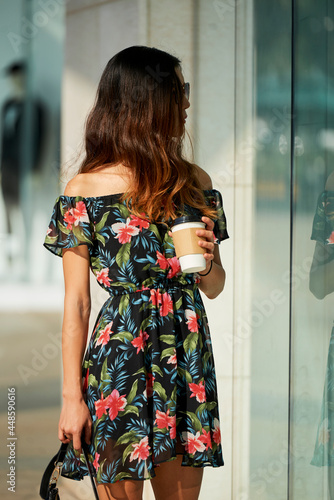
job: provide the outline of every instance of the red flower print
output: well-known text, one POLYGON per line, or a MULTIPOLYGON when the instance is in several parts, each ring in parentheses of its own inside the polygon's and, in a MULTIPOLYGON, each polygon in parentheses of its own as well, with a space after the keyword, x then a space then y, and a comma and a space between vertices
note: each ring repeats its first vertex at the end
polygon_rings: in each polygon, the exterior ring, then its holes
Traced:
POLYGON ((182 436, 185 442, 183 443, 185 446, 186 451, 191 454, 195 454, 197 451, 201 452, 205 451, 205 446, 201 440, 200 438, 200 434, 198 431, 195 435, 191 433, 187 432, 182 432, 182 436))
POLYGON ((158 251, 157 252, 157 259, 156 263, 158 264, 160 268, 164 270, 170 268, 167 275, 167 278, 171 278, 178 274, 181 270, 179 260, 176 256, 171 258, 166 259, 165 255, 158 251))
POLYGON ((85 204, 83 201, 79 201, 78 203, 77 201, 75 208, 73 208, 73 214, 75 218, 75 223, 73 223, 77 226, 80 222, 89 222, 89 220, 85 204))
POLYGON ((167 292, 163 292, 165 293, 161 294, 162 300, 162 304, 160 308, 160 316, 166 316, 170 313, 169 312, 173 313, 173 301, 170 296, 167 292))
POLYGON ((109 410, 109 414, 110 420, 114 420, 117 416, 119 411, 120 411, 124 410, 127 403, 125 396, 120 396, 118 391, 115 388, 109 396, 108 396, 106 400, 108 405, 109 410))
POLYGON ((176 435, 176 416, 169 416, 170 410, 168 409, 166 413, 162 412, 158 410, 156 412, 156 418, 154 422, 155 423, 157 424, 158 429, 165 429, 163 428, 169 429, 170 427, 170 437, 171 439, 175 439, 176 435))
POLYGON ((169 272, 168 270, 167 278, 171 278, 177 275, 181 270, 179 260, 176 256, 172 258, 170 258, 168 259, 168 263, 170 267, 169 272))
POLYGON ((117 238, 121 244, 123 244, 131 241, 131 237, 139 234, 139 228, 136 227, 130 224, 130 217, 128 217, 126 221, 126 223, 115 223, 111 225, 112 229, 116 234, 115 238, 117 238))
POLYGON ((110 336, 113 332, 112 333, 111 329, 113 322, 110 322, 104 329, 99 332, 99 336, 96 342, 96 345, 100 345, 104 346, 105 345, 109 342, 110 338, 110 336))
POLYGON ((96 471, 97 471, 99 467, 99 463, 98 463, 100 456, 100 454, 96 453, 95 456, 94 460, 93 465, 94 466, 96 471))
POLYGON ((170 266, 169 265, 168 261, 164 254, 160 253, 162 252, 157 251, 157 259, 156 264, 158 264, 161 269, 166 269, 170 266))
POLYGON ((83 201, 78 201, 80 202, 77 202, 75 207, 70 209, 65 213, 64 217, 64 221, 67 225, 67 229, 72 229, 72 227, 73 223, 76 227, 81 222, 89 222, 89 218, 87 212, 86 207, 83 201))
POLYGON ((134 226, 139 226, 139 231, 141 231, 143 227, 147 229, 150 225, 150 222, 146 219, 146 215, 145 213, 141 213, 142 218, 132 215, 130 216, 131 218, 130 224, 134 226))
POLYGON ((194 311, 189 309, 185 309, 185 316, 187 319, 186 323, 190 332, 197 332, 198 334, 198 324, 197 319, 198 321, 199 315, 194 311))
POLYGON ((103 416, 102 415, 107 413, 107 409, 109 408, 108 403, 108 399, 109 398, 105 399, 104 398, 103 392, 101 395, 101 399, 95 402, 95 410, 97 419, 99 419, 103 416))
POLYGON ((213 438, 214 442, 218 445, 221 443, 221 435, 220 431, 219 422, 217 418, 215 418, 214 421, 214 427, 213 438))
POLYGON ((168 409, 166 413, 162 412, 159 410, 156 411, 156 418, 154 422, 155 424, 156 422, 157 426, 159 429, 168 428, 170 424, 170 421, 171 417, 169 417, 169 414, 170 410, 168 409))
POLYGON ((330 244, 334 244, 334 231, 333 231, 327 240, 328 243, 330 244))
POLYGON ((146 382, 146 389, 147 397, 152 397, 153 393, 153 387, 155 378, 152 373, 147 373, 146 382))
POLYGON ((108 275, 109 273, 109 268, 103 268, 102 270, 97 272, 96 277, 98 282, 108 287, 110 284, 110 279, 108 275))
POLYGON ((174 349, 174 354, 168 358, 167 364, 172 364, 176 365, 177 363, 176 349, 174 349))
POLYGON ((198 284, 201 282, 201 279, 199 275, 195 273, 195 277, 194 281, 197 285, 198 284))
POLYGON ((144 437, 139 443, 136 443, 132 444, 134 451, 131 453, 130 458, 130 462, 134 460, 138 460, 139 463, 142 460, 146 460, 149 455, 150 446, 148 444, 148 436, 144 437))
POLYGON ((52 230, 49 226, 47 229, 47 233, 45 234, 49 235, 52 231, 52 230))
POLYGON ((205 429, 202 429, 202 435, 200 436, 200 440, 204 443, 202 444, 206 444, 206 450, 210 449, 208 448, 212 449, 212 444, 210 432, 205 431, 205 429))
POLYGON ((195 397, 198 402, 202 403, 206 401, 205 387, 202 381, 201 380, 199 384, 191 383, 189 383, 189 387, 192 392, 190 398, 195 397))
POLYGON ((176 437, 176 416, 172 416, 174 417, 170 417, 170 423, 169 421, 170 431, 170 437, 171 439, 175 439, 176 437))
POLYGON ((162 299, 160 290, 158 289, 151 288, 150 293, 151 297, 150 298, 154 307, 155 307, 159 306, 162 302, 162 299))
POLYGON ((84 394, 87 390, 88 386, 89 368, 86 373, 86 375, 84 379, 83 380, 83 386, 82 390, 84 394))
POLYGON ((140 333, 138 337, 134 338, 131 342, 131 344, 135 347, 137 347, 137 354, 138 354, 140 350, 144 351, 144 347, 146 346, 146 342, 149 337, 149 336, 146 332, 142 332, 142 330, 140 330, 140 333))
POLYGON ((64 215, 64 221, 67 225, 66 228, 72 230, 72 225, 74 224, 75 220, 75 218, 72 212, 72 209, 69 209, 64 215))

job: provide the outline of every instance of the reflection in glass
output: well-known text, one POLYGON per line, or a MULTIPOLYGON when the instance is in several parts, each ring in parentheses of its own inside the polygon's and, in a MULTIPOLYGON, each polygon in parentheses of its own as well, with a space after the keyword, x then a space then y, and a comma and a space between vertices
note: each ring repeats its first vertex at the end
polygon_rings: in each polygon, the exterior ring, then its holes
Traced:
MULTIPOLYGON (((315 249, 310 274, 310 290, 318 300, 322 300, 328 295, 334 292, 334 171, 328 178, 325 191, 321 193, 318 200, 311 238, 316 241, 315 249)), ((311 464, 321 467, 328 466, 328 481, 330 500, 334 500, 334 474, 333 470, 334 462, 334 327, 333 325, 329 346, 327 365, 320 419, 318 427, 314 452, 311 464)))

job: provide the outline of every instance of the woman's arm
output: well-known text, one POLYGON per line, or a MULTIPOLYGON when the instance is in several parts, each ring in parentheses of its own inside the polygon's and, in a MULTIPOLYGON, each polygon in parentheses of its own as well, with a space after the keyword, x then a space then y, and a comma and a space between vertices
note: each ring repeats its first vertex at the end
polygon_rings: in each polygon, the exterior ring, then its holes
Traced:
MULTIPOLYGON (((63 268, 65 288, 64 313, 62 331, 63 384, 63 404, 59 422, 58 437, 64 444, 72 440, 74 449, 81 450, 81 435, 85 428, 85 440, 89 443, 91 432, 91 417, 83 397, 82 388, 82 362, 86 345, 90 312, 90 264, 88 248, 85 244, 63 251, 63 268)), ((80 187, 77 183, 81 180, 77 176, 66 185, 65 196, 74 196, 80 187)))
MULTIPOLYGON (((223 291, 225 284, 226 274, 221 261, 219 251, 219 246, 213 243, 213 233, 214 223, 209 217, 202 217, 202 221, 206 223, 206 228, 203 230, 197 230, 196 233, 199 236, 205 237, 207 241, 199 241, 200 246, 207 249, 207 252, 203 255, 207 262, 206 269, 198 274, 204 274, 209 271, 212 260, 212 268, 208 275, 204 276, 201 276, 201 280, 198 286, 201 291, 210 299, 214 299, 223 291)), ((197 173, 199 181, 203 189, 212 189, 212 181, 210 177, 203 169, 196 165, 197 173)))
POLYGON ((221 262, 218 245, 213 244, 213 232, 212 232, 214 225, 213 221, 207 217, 202 216, 202 220, 206 223, 206 229, 196 231, 196 235, 206 237, 206 241, 199 241, 199 245, 207 250, 204 256, 207 262, 206 269, 199 274, 204 274, 209 271, 212 260, 212 270, 205 276, 201 276, 201 280, 198 286, 201 291, 210 299, 214 299, 223 291, 225 284, 226 274, 221 262))
POLYGON ((81 435, 84 428, 86 442, 90 441, 91 427, 91 417, 83 397, 82 388, 82 361, 86 345, 90 311, 89 261, 88 249, 86 244, 63 251, 63 267, 65 287, 64 314, 62 332, 63 384, 63 404, 59 424, 58 435, 63 444, 73 440, 73 445, 76 450, 81 450, 81 435))

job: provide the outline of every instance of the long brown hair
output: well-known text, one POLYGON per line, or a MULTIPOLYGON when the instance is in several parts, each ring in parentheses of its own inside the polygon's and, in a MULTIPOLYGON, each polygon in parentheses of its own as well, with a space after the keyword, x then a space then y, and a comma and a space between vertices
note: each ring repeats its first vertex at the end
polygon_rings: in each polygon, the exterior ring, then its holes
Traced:
POLYGON ((187 204, 198 209, 205 215, 212 218, 216 218, 216 211, 206 205, 202 189, 196 176, 195 165, 183 158, 182 149, 184 134, 182 101, 183 97, 183 88, 175 70, 180 66, 180 60, 176 57, 158 49, 142 46, 133 46, 119 52, 108 62, 100 80, 95 103, 86 121, 85 138, 85 156, 78 173, 94 172, 108 164, 112 165, 121 163, 133 171, 132 186, 122 197, 130 208, 129 202, 131 199, 131 212, 139 216, 143 211, 152 221, 163 221, 170 217, 173 219, 182 212, 183 205, 187 204))

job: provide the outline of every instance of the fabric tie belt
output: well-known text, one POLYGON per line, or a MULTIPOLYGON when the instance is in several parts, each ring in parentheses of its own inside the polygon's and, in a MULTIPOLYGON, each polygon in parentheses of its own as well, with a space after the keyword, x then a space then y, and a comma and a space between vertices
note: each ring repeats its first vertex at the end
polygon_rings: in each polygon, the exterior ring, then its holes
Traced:
POLYGON ((144 284, 138 285, 134 285, 139 287, 137 288, 133 288, 129 286, 129 288, 122 288, 116 289, 111 288, 107 290, 111 298, 117 296, 138 293, 153 290, 164 290, 169 293, 171 293, 187 288, 193 289, 196 284, 192 282, 191 283, 187 282, 185 283, 174 281, 165 280, 163 281, 160 280, 153 283, 145 285, 144 284))

